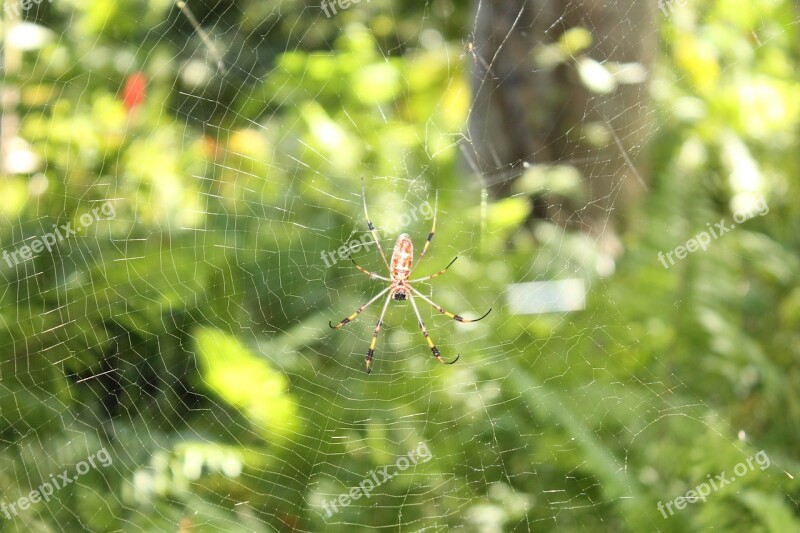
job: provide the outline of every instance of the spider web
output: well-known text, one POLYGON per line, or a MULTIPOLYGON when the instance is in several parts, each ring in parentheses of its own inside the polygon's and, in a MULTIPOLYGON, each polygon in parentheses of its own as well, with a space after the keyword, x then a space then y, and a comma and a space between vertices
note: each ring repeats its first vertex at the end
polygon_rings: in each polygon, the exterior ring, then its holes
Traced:
MULTIPOLYGON (((419 530, 679 529, 690 524, 734 528, 743 515, 731 514, 730 491, 665 520, 656 507, 763 449, 746 422, 731 422, 713 394, 722 377, 703 382, 684 359, 671 361, 674 338, 693 328, 737 342, 744 337, 719 325, 724 300, 700 310, 702 326, 680 320, 682 300, 672 292, 677 274, 662 270, 654 254, 671 249, 715 216, 712 206, 697 204, 686 227, 664 233, 682 199, 665 178, 645 186, 640 160, 648 140, 668 138, 693 108, 691 102, 669 109, 673 58, 645 67, 617 57, 618 34, 636 33, 640 21, 612 2, 619 19, 587 17, 578 1, 557 15, 552 4, 494 14, 486 2, 401 3, 367 0, 327 16, 319 6, 294 2, 123 2, 118 9, 142 12, 138 22, 119 15, 110 2, 56 1, 26 10, 22 17, 51 29, 47 43, 18 57, 6 48, 4 85, 18 104, 17 172, 6 184, 2 249, 12 251, 109 201, 116 212, 28 261, 3 267, 2 488, 8 503, 106 448, 112 459, 5 522, 18 530, 278 531, 419 530), (346 248, 365 269, 387 276, 383 261, 366 236, 360 177, 365 175, 366 203, 388 256, 399 233, 410 233, 418 257, 432 224, 431 209, 438 192, 436 236, 414 276, 432 275, 458 256, 448 273, 415 287, 445 309, 468 318, 494 310, 478 324, 458 324, 416 297, 423 321, 446 360, 462 356, 452 367, 437 364, 407 302, 390 302, 377 342, 372 375, 364 373, 364 360, 384 299, 380 299, 339 331, 328 329, 387 286, 357 271, 339 252, 346 248), (494 105, 521 72, 507 63, 516 56, 530 61, 535 81, 559 68, 563 86, 584 96, 537 103, 555 111, 536 126, 545 134, 512 158, 498 133, 494 105), (330 514, 326 506, 423 444, 431 455, 330 514), (667 190, 647 213, 619 209, 627 196, 654 185, 667 190), (481 43, 482 21, 509 18, 508 32, 481 43), (516 32, 535 32, 530 53, 514 55, 516 32), (652 289, 644 272, 665 284, 652 289), (564 283, 580 294, 568 301, 564 283), (653 301, 636 297, 653 289, 653 301)), ((755 517, 768 501, 784 524, 794 524, 780 456, 738 481, 741 499, 755 517)), ((775 379, 762 349, 748 345, 741 351, 709 341, 703 345, 712 358, 729 356, 736 367, 775 379)), ((694 144, 687 142, 674 167, 655 156, 656 171, 696 173, 694 144)), ((798 21, 784 16, 757 29, 777 41, 798 21)), ((738 253, 719 244, 698 269, 738 253)), ((692 16, 679 12, 656 23, 681 28, 692 16)), ((721 285, 736 285, 728 262, 715 275, 721 285)), ((643 37, 656 40, 655 24, 643 37)))

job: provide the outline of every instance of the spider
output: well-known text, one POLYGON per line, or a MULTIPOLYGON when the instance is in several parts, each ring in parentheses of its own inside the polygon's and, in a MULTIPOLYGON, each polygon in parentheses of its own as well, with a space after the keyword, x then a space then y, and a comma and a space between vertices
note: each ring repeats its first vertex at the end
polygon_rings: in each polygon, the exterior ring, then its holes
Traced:
POLYGON ((345 318, 335 326, 329 320, 329 326, 334 329, 339 329, 349 323, 369 306, 388 292, 386 300, 373 334, 366 358, 366 372, 371 374, 371 365, 378 336, 383 323, 383 319, 391 300, 400 301, 409 300, 417 317, 419 326, 435 358, 444 364, 453 364, 459 359, 460 354, 452 361, 446 363, 427 330, 414 300, 414 294, 440 312, 459 322, 466 323, 475 322, 483 319, 491 312, 491 308, 482 317, 475 319, 467 319, 449 312, 428 298, 412 286, 412 283, 427 281, 445 273, 458 258, 457 256, 442 270, 432 275, 415 279, 409 279, 412 272, 420 263, 430 245, 435 233, 438 204, 438 190, 436 196, 432 228, 428 236, 417 263, 413 268, 413 244, 409 235, 405 233, 398 236, 391 258, 391 263, 387 260, 375 228, 368 215, 364 181, 362 176, 362 197, 367 225, 380 254, 390 273, 389 278, 368 271, 360 266, 350 257, 357 269, 371 278, 389 282, 389 285, 351 315, 345 318))
MULTIPOLYGON (((479 62, 481 66, 485 69, 488 74, 494 75, 490 66, 483 57, 477 54, 478 50, 473 40, 469 40, 465 46, 466 50, 461 54, 460 59, 463 59, 467 54, 471 55, 476 66, 477 66, 479 62)), ((472 34, 470 34, 470 38, 473 38, 472 34)))

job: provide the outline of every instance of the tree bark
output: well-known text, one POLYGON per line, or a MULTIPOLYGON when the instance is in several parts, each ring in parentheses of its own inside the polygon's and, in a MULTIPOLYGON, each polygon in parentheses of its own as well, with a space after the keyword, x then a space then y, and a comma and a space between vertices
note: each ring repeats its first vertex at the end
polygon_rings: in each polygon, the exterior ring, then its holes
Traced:
POLYGON ((475 57, 472 66, 473 105, 469 119, 468 157, 489 185, 490 193, 497 197, 508 196, 514 179, 522 174, 528 165, 561 163, 574 165, 580 172, 586 197, 580 204, 550 195, 534 198, 534 217, 552 220, 562 225, 574 225, 599 236, 613 229, 612 210, 634 204, 646 188, 643 163, 636 164, 652 128, 648 105, 648 85, 656 48, 655 3, 632 0, 617 0, 613 2, 562 0, 475 0, 472 5, 475 16, 474 41, 468 44, 475 57), (541 47, 554 44, 565 31, 581 26, 593 34, 593 43, 582 54, 602 64, 619 63, 640 63, 649 76, 644 83, 621 85, 607 94, 591 93, 580 81, 574 57, 553 68, 545 68, 535 63, 534 52, 541 47), (605 141, 600 145, 587 141, 586 129, 606 129, 605 141))

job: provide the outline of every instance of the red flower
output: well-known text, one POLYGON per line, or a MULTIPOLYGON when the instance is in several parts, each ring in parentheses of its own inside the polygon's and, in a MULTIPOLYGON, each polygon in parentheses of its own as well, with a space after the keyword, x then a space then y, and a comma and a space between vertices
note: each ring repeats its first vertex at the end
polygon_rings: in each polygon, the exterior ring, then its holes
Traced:
POLYGON ((125 86, 123 90, 123 102, 126 108, 129 112, 134 108, 143 103, 146 95, 147 79, 144 73, 138 72, 129 76, 126 80, 125 86))

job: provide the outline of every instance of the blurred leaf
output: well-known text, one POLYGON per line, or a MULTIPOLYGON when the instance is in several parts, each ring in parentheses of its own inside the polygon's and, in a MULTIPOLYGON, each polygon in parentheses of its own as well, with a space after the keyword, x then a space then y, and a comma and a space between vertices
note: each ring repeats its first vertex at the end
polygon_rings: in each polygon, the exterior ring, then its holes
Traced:
POLYGON ((297 414, 297 403, 287 394, 289 385, 285 377, 271 368, 266 361, 255 356, 235 338, 221 331, 208 329, 197 329, 194 333, 203 381, 208 387, 230 405, 242 409, 259 430, 264 432, 264 437, 273 440, 282 440, 290 437, 299 429, 300 423, 297 414))

